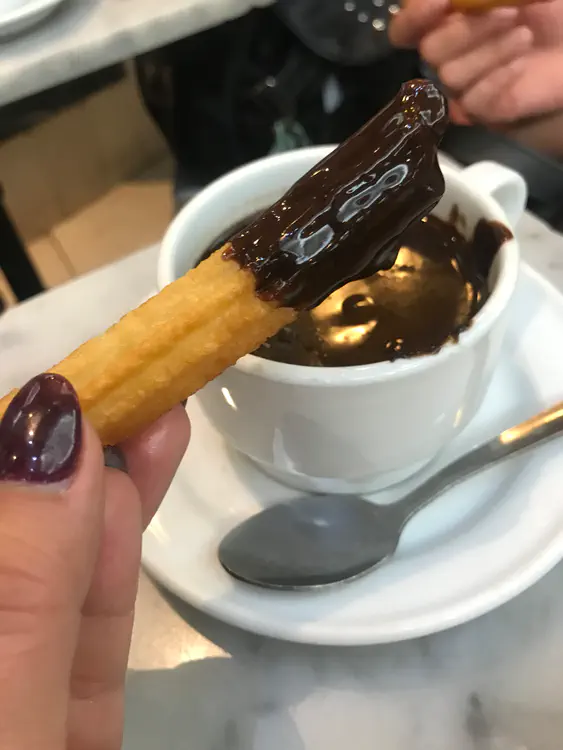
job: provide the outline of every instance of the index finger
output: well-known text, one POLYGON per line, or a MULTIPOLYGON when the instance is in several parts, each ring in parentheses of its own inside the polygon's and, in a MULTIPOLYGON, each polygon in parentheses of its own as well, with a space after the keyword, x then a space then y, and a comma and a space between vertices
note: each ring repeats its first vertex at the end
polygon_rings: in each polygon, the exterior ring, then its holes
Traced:
POLYGON ((416 47, 423 36, 439 24, 451 9, 451 0, 406 0, 401 11, 393 18, 389 28, 389 36, 392 44, 399 47, 416 47))

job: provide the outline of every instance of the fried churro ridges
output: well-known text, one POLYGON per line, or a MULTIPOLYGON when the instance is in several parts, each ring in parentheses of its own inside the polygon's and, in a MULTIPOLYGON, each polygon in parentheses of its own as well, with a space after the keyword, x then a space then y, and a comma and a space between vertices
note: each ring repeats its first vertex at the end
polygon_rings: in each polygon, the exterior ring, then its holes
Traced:
MULTIPOLYGON (((106 445, 114 445, 131 436, 200 388, 241 357, 256 348, 294 318, 294 311, 260 300, 255 294, 254 276, 231 261, 224 261, 221 249, 183 277, 171 284, 156 296, 128 314, 104 333, 88 341, 49 371, 65 376, 77 391, 84 412, 106 445)), ((15 390, 0 401, 0 418, 15 394, 15 390)))

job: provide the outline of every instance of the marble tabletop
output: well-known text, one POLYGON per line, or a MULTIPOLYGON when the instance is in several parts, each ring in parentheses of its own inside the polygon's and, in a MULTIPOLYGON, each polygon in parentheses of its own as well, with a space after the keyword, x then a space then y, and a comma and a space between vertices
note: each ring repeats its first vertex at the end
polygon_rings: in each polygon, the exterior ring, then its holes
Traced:
POLYGON ((245 13, 251 8, 270 4, 271 0, 147 0, 64 0, 59 9, 40 25, 17 37, 0 40, 0 106, 61 83, 193 34, 245 13))
MULTIPOLYGON (((274 641, 237 630, 204 616, 161 590, 144 574, 141 578, 128 684, 125 750, 328 750, 545 750, 563 749, 563 567, 562 563, 534 587, 503 607, 473 622, 430 637, 392 645, 347 649, 315 648, 274 641)), ((157 248, 151 248, 23 304, 0 317, 0 393, 46 367, 84 339, 103 329, 154 289, 157 248)), ((563 237, 551 233, 544 225, 527 215, 518 229, 524 257, 563 291, 563 237)))

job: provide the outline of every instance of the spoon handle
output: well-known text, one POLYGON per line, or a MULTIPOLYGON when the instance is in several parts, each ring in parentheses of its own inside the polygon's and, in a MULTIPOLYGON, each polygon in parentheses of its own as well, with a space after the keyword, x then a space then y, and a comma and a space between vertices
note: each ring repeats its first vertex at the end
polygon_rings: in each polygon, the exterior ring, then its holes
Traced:
POLYGON ((504 431, 494 438, 453 461, 408 494, 400 501, 393 506, 400 517, 400 524, 404 525, 414 514, 421 510, 434 499, 437 495, 475 473, 531 447, 555 437, 563 432, 563 401, 558 404, 515 426, 504 431))

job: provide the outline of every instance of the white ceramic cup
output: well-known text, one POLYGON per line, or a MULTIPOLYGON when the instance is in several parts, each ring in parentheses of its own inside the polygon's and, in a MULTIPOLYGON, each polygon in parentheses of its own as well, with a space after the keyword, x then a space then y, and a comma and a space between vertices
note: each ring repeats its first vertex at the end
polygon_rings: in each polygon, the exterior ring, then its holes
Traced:
MULTIPOLYGON (((436 354, 391 362, 336 368, 306 367, 266 360, 253 355, 246 356, 197 394, 204 410, 228 443, 258 464, 264 471, 287 484, 304 490, 331 492, 370 492, 403 480, 427 465, 475 414, 498 359, 508 305, 517 281, 519 257, 517 241, 511 239, 502 246, 490 274, 491 296, 457 343, 447 344, 436 354)), ((287 188, 329 152, 332 147, 316 147, 293 151, 255 161, 230 173, 205 188, 177 215, 162 243, 158 271, 159 287, 165 286, 193 267, 210 244, 235 224, 278 199, 287 188)), ((481 162, 462 171, 443 165, 447 192, 434 213, 446 220, 457 205, 470 234, 479 218, 494 219, 513 227, 524 211, 527 186, 519 175, 492 162, 481 162)))

